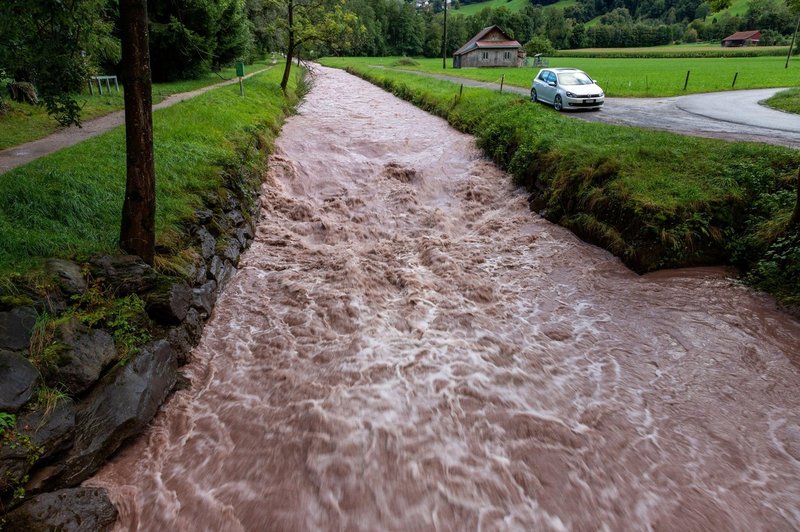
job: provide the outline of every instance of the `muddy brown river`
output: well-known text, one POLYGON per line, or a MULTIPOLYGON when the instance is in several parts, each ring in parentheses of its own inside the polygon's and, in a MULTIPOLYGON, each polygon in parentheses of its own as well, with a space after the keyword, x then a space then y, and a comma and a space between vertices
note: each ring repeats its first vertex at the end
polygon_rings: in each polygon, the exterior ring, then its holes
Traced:
POLYGON ((281 134, 263 193, 264 207, 255 242, 220 301, 186 370, 194 386, 173 395, 146 434, 129 446, 89 482, 108 487, 121 512, 118 530, 280 530, 787 530, 800 528, 800 325, 762 297, 715 270, 684 270, 639 277, 616 259, 529 211, 524 193, 478 152, 473 139, 437 119, 346 73, 318 67, 314 89, 281 134))

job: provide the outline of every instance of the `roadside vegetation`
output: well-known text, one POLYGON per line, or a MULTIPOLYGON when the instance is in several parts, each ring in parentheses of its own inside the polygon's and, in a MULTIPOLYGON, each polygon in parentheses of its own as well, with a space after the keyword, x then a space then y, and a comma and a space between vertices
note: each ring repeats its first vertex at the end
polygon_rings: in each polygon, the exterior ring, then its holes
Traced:
POLYGON ((342 66, 426 110, 447 119, 455 128, 475 135, 482 150, 532 192, 532 205, 549 219, 573 230, 576 234, 609 250, 638 272, 692 265, 730 263, 749 273, 750 283, 768 290, 788 304, 800 304, 800 249, 793 229, 787 228, 796 200, 796 177, 800 156, 796 150, 750 143, 734 143, 575 120, 516 96, 466 87, 460 97, 458 84, 421 78, 412 74, 365 67, 357 62, 347 65, 341 60, 324 60, 327 65, 342 66))
POLYGON ((786 91, 782 91, 763 102, 770 107, 791 113, 800 114, 800 88, 794 88, 786 91))
MULTIPOLYGON (((0 150, 38 139, 53 133, 61 127, 47 112, 43 106, 7 101, 8 108, 6 114, 0 114, 0 150)), ((101 96, 94 85, 94 95, 90 95, 87 89, 74 96, 81 108, 80 117, 82 122, 124 109, 124 88, 120 85, 118 94, 112 85, 111 93, 106 92, 105 84, 101 96)), ((208 72, 195 79, 158 83, 154 83, 152 88, 153 104, 158 103, 171 95, 191 91, 235 77, 235 68, 229 67, 217 72, 208 72)), ((259 61, 246 66, 246 73, 265 68, 272 61, 259 61)))
MULTIPOLYGON (((11 279, 38 265, 41 259, 53 256, 82 259, 91 254, 117 251, 126 170, 124 128, 120 128, 40 159, 5 174, 0 182, 0 279, 11 279)), ((238 84, 219 88, 175 106, 154 112, 155 159, 158 176, 156 230, 163 264, 182 250, 183 241, 182 222, 193 218, 195 209, 202 207, 204 196, 217 190, 228 176, 241 176, 264 170, 264 158, 286 115, 296 102, 293 90, 285 97, 278 86, 282 72, 274 68, 246 81, 246 97, 240 98, 238 84)))
MULTIPOLYGON (((582 69, 598 80, 608 96, 617 97, 653 97, 730 90, 736 75, 735 89, 747 89, 784 87, 796 84, 800 63, 799 59, 793 59, 789 69, 783 68, 785 59, 775 57, 667 59, 567 58, 556 57, 550 59, 550 67, 573 67, 582 69), (687 71, 691 71, 686 91, 683 90, 687 71)), ((329 64, 337 66, 357 65, 363 67, 374 65, 415 70, 499 84, 502 76, 506 85, 529 88, 539 68, 499 68, 483 69, 479 68, 442 70, 440 59, 416 59, 417 64, 397 66, 398 57, 384 57, 362 58, 326 58, 329 64)))

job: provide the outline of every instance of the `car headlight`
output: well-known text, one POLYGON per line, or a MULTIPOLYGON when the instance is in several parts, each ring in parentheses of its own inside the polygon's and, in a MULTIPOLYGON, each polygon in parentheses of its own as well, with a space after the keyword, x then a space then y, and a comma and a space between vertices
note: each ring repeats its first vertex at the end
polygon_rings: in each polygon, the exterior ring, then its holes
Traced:
POLYGON ((602 91, 601 91, 599 96, 601 97, 601 98, 605 96, 604 92, 602 91))
POLYGON ((566 92, 566 96, 571 98, 575 98, 577 96, 573 93, 568 91, 566 92))

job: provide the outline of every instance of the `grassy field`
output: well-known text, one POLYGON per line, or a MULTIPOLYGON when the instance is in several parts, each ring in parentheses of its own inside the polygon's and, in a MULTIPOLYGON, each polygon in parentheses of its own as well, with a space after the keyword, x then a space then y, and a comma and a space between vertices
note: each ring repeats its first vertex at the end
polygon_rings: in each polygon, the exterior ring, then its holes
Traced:
MULTIPOLYGON (((34 106, 8 101, 10 111, 0 117, 0 150, 44 137, 58 130, 59 126, 46 112, 43 106, 34 106)), ((235 68, 231 67, 216 73, 209 73, 198 79, 166 83, 157 83, 153 85, 153 102, 158 103, 170 95, 190 91, 229 79, 235 76, 235 68)), ((89 95, 87 89, 76 98, 82 107, 81 120, 86 121, 124 108, 122 86, 119 93, 114 92, 98 95, 95 87, 95 95, 89 95)), ((265 61, 246 66, 247 73, 267 66, 265 61)))
MULTIPOLYGON (((475 15, 487 7, 494 9, 501 7, 505 7, 513 12, 522 10, 525 6, 530 4, 530 0, 487 0, 487 1, 465 5, 462 5, 459 9, 454 9, 450 12, 454 14, 459 14, 467 16, 475 15)), ((553 7, 562 9, 570 5, 576 4, 578 0, 560 0, 557 2, 544 7, 553 7)))
MULTIPOLYGON (((368 67, 353 61, 351 70, 422 108, 446 118, 457 129, 474 134, 484 152, 513 175, 516 181, 534 191, 534 204, 545 213, 547 218, 567 227, 588 240, 605 247, 639 271, 703 263, 733 263, 752 272, 754 285, 765 287, 788 302, 800 302, 800 246, 791 246, 788 252, 780 237, 794 205, 794 180, 800 161, 798 150, 748 143, 734 143, 576 120, 545 107, 532 105, 516 95, 465 87, 461 99, 455 83, 417 77, 412 74, 368 67), (770 247, 776 242, 783 246, 777 252, 770 247)), ((343 65, 342 61, 325 61, 328 65, 343 65)))
MULTIPOLYGON (((35 266, 41 258, 52 256, 72 257, 116 250, 125 182, 125 156, 123 127, 40 159, 3 175, 0 179, 0 279, 35 266)), ((157 176, 157 229, 159 241, 163 241, 164 235, 179 233, 182 221, 192 217, 205 192, 215 190, 222 181, 220 169, 242 164, 244 146, 251 144, 255 135, 262 136, 262 145, 269 146, 293 100, 285 99, 279 88, 281 69, 272 69, 248 80, 247 96, 242 98, 236 85, 220 88, 177 105, 154 113, 155 157, 157 176)))
POLYGON ((616 58, 709 58, 775 56, 786 57, 789 47, 783 46, 735 47, 722 48, 718 42, 708 42, 706 43, 678 44, 647 47, 615 48, 589 48, 558 51, 556 55, 560 57, 616 58))
MULTIPOLYGON (((609 97, 653 97, 730 90, 734 75, 738 72, 735 89, 786 87, 797 85, 800 80, 800 59, 794 57, 788 69, 784 69, 784 59, 776 57, 659 59, 575 58, 550 58, 550 67, 576 67, 586 71, 599 82, 609 97), (687 71, 691 71, 687 91, 682 90, 687 71)), ((442 71, 440 59, 417 59, 418 66, 402 66, 403 69, 419 70, 488 82, 499 82, 504 75, 506 84, 528 88, 539 68, 493 68, 449 69, 442 71)), ((329 65, 342 67, 348 65, 363 66, 374 65, 393 66, 399 58, 330 58, 325 60, 329 65)))
POLYGON ((796 88, 785 91, 782 91, 764 102, 767 105, 776 109, 796 114, 800 114, 800 88, 796 88))

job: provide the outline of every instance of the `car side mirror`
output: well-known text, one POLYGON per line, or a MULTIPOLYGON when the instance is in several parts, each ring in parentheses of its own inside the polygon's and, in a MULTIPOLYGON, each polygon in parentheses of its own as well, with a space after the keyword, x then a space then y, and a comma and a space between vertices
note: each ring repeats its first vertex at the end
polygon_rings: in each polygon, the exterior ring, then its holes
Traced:
POLYGON ((548 82, 548 86, 549 85, 553 87, 556 87, 557 86, 557 82, 550 81, 552 82, 548 82))

